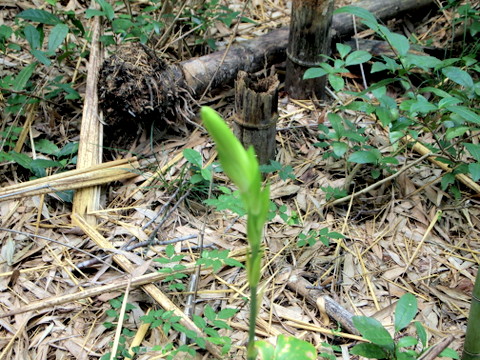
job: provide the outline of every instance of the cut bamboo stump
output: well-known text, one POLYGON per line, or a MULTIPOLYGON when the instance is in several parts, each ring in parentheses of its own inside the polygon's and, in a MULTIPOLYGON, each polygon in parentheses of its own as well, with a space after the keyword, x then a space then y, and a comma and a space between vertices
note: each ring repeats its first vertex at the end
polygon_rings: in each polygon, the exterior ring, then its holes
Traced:
POLYGON ((279 81, 277 76, 273 75, 259 79, 253 76, 249 76, 245 71, 239 71, 235 87, 235 105, 236 113, 233 117, 234 133, 246 148, 253 146, 257 155, 260 164, 266 164, 275 158, 275 146, 276 124, 278 117, 278 93, 279 81))
POLYGON ((325 92, 326 77, 324 76, 319 78, 303 80, 303 76, 306 70, 312 67, 318 67, 320 63, 325 61, 324 55, 330 55, 331 29, 334 0, 294 0, 292 4, 292 12, 288 45, 287 50, 286 75, 285 88, 290 97, 297 99, 322 98, 325 92))

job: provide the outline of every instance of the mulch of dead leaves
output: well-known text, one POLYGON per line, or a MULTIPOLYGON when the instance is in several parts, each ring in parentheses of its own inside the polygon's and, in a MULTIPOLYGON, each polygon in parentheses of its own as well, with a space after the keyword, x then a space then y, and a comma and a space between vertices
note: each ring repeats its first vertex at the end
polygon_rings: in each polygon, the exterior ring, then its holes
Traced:
MULTIPOLYGON (((108 149, 109 156, 124 160, 117 167, 97 170, 96 177, 111 176, 108 171, 129 172, 128 180, 119 176, 101 188, 100 208, 91 210, 86 217, 72 214, 71 204, 61 202, 54 192, 67 188, 71 182, 87 181, 92 174, 34 185, 32 194, 20 187, 17 193, 0 199, 0 359, 95 359, 112 350, 116 331, 102 325, 111 320, 106 313, 111 307, 109 300, 125 295, 134 308, 122 324, 136 335, 127 338, 127 349, 135 341, 144 351, 137 355, 138 360, 162 358, 160 354, 149 349, 170 343, 179 344, 179 334, 173 331, 165 335, 160 328, 147 329, 139 318, 158 307, 184 314, 190 296, 194 293, 195 313, 201 315, 207 304, 217 311, 226 308, 238 309, 236 315, 227 321, 232 329, 219 331, 233 340, 229 358, 244 357, 248 326, 247 281, 244 269, 223 265, 216 272, 204 267, 193 288, 189 286, 195 272, 193 265, 199 257, 199 245, 220 250, 230 250, 230 255, 244 263, 247 245, 244 219, 229 211, 214 211, 203 204, 209 191, 187 186, 190 169, 182 155, 183 149, 194 149, 201 153, 205 164, 215 161, 216 153, 210 138, 198 128, 188 134, 167 135, 161 140, 147 145, 131 160, 128 153, 108 149), (181 253, 188 277, 181 280, 190 291, 172 291, 157 271, 162 265, 151 260, 164 257, 166 244, 171 239, 177 253, 181 253)), ((322 342, 348 347, 356 343, 355 337, 345 333, 331 334, 339 325, 323 311, 321 296, 327 295, 352 314, 374 317, 393 330, 393 310, 399 297, 408 292, 418 299, 419 312, 417 318, 428 330, 429 344, 435 344, 452 333, 455 339, 451 347, 460 351, 478 262, 480 211, 471 191, 465 188, 460 202, 440 188, 442 171, 425 159, 389 181, 383 181, 369 191, 335 204, 326 201, 324 187, 343 187, 348 181, 354 194, 378 181, 370 177, 370 169, 362 166, 351 180, 346 163, 322 158, 324 150, 314 145, 318 142, 317 124, 325 120, 325 113, 348 101, 348 97, 331 100, 318 107, 307 101, 293 101, 283 96, 280 101, 276 159, 282 164, 292 166, 295 179, 282 180, 278 175, 270 176, 272 199, 290 218, 275 216, 265 228, 265 248, 261 284, 261 308, 258 316, 257 336, 272 340, 281 333, 310 341, 323 351, 322 342), (299 235, 324 228, 343 234, 346 238, 299 248, 297 244, 299 235), (319 288, 310 292, 315 296, 303 297, 295 286, 300 278, 319 288)), ((45 136, 61 145, 78 137, 81 108, 60 112, 48 103, 32 109, 35 120, 31 126, 30 139, 45 136)), ((285 1, 254 1, 247 14, 264 25, 244 24, 250 34, 290 22, 285 1)), ((442 13, 425 21, 414 29, 405 23, 403 30, 447 41, 446 24, 452 14, 442 13)), ((386 151, 387 135, 373 119, 355 114, 344 114, 375 137, 371 144, 386 151)), ((2 187, 20 186, 22 175, 14 164, 2 164, 2 187)), ((232 111, 232 98, 218 95, 205 101, 226 115, 232 111)), ((406 149, 400 156, 399 170, 421 156, 406 149)), ((231 186, 222 173, 214 175, 214 183, 231 186)), ((212 358, 218 349, 211 345, 208 351, 198 350, 205 358, 212 358)), ((231 30, 219 25, 217 31, 227 38, 231 30)), ((19 11, 13 3, 8 11, 19 11)), ((24 120, 7 118, 8 123, 24 120)), ((85 10, 76 3, 78 13, 85 10)))

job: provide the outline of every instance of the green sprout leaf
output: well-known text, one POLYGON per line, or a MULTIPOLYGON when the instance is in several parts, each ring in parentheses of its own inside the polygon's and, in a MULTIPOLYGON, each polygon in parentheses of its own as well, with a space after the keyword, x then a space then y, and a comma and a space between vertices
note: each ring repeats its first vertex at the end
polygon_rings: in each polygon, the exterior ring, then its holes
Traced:
POLYGON ((396 306, 395 313, 395 332, 398 332, 408 326, 415 316, 417 312, 417 300, 414 295, 410 294, 411 293, 407 293, 401 297, 398 302, 396 306))
POLYGON ((389 333, 378 320, 369 317, 361 316, 354 316, 352 320, 353 320, 354 325, 363 337, 370 341, 374 344, 384 347, 392 351, 394 347, 394 342, 392 337, 389 333))

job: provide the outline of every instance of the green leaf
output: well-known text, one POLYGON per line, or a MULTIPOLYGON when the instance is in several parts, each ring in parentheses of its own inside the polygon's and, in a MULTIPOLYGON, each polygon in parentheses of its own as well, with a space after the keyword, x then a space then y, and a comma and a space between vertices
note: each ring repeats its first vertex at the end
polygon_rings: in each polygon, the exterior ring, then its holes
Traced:
POLYGON ((417 311, 417 301, 414 295, 409 293, 405 293, 399 300, 396 306, 395 313, 395 332, 398 332, 408 326, 413 319, 416 315, 417 311))
POLYGON ((46 139, 40 139, 35 142, 35 150, 44 154, 52 155, 56 154, 59 150, 58 146, 56 145, 52 142, 46 139))
POLYGON ((337 43, 336 46, 337 50, 339 53, 341 58, 344 59, 347 54, 351 51, 351 47, 348 45, 343 44, 341 43, 337 43))
POLYGON ((239 310, 240 309, 226 308, 224 309, 222 309, 217 315, 218 318, 221 319, 228 319, 234 316, 239 310))
POLYGON ((306 70, 303 76, 304 81, 305 80, 308 79, 317 78, 325 75, 329 73, 324 69, 322 68, 310 68, 306 70))
POLYGON ((46 53, 44 51, 36 50, 36 49, 31 51, 32 54, 38 61, 46 66, 50 66, 51 65, 51 61, 48 57, 46 53))
POLYGON ((455 97, 450 96, 448 97, 443 98, 438 102, 438 106, 440 109, 449 106, 455 105, 462 102, 461 100, 455 97))
POLYGON ((58 24, 53 27, 49 36, 48 45, 48 51, 54 52, 62 43, 65 39, 69 31, 69 30, 68 26, 62 23, 58 24))
POLYGON ((473 88, 474 84, 472 77, 465 71, 458 68, 449 66, 442 69, 442 73, 452 81, 466 88, 473 88))
POLYGON ((270 360, 274 359, 274 354, 275 350, 274 346, 266 341, 261 340, 259 341, 255 341, 255 349, 257 350, 261 360, 270 360))
POLYGON ((472 180, 476 182, 480 180, 480 163, 472 163, 468 165, 468 170, 472 178, 472 180))
POLYGON ((277 339, 277 343, 275 349, 274 360, 313 360, 317 359, 317 352, 315 346, 305 341, 298 339, 294 337, 287 337, 283 335, 279 335, 277 339))
POLYGON ((62 157, 73 155, 77 153, 79 144, 78 142, 69 142, 60 150, 58 152, 56 155, 56 156, 61 158, 62 157))
POLYGON ((170 245, 167 245, 165 249, 165 253, 168 258, 173 258, 171 257, 175 254, 175 250, 173 245, 172 244, 168 244, 170 245))
POLYGON ((366 51, 360 51, 355 51, 347 56, 345 63, 346 66, 356 65, 364 63, 368 61, 372 58, 371 54, 366 51))
POLYGON ((333 142, 332 145, 333 150, 335 155, 339 157, 343 157, 343 155, 347 152, 348 148, 348 144, 344 142, 333 142))
POLYGON ((418 341, 415 337, 409 336, 404 336, 398 340, 397 345, 398 348, 404 348, 411 347, 417 345, 418 341))
POLYGON ((352 319, 355 326, 362 336, 374 344, 382 346, 389 350, 393 350, 394 346, 394 342, 392 337, 389 333, 378 320, 369 317, 361 316, 354 316, 352 319))
POLYGON ((328 80, 332 87, 336 92, 338 92, 344 88, 345 84, 345 83, 342 77, 337 75, 332 74, 328 74, 328 80))
POLYGON ((437 106, 434 106, 436 105, 430 103, 426 98, 421 95, 417 95, 417 101, 412 104, 410 108, 410 112, 415 113, 413 112, 418 112, 422 114, 426 114, 437 110, 437 106))
POLYGON ((454 350, 450 348, 445 348, 439 355, 439 357, 446 357, 454 359, 458 359, 460 358, 457 352, 454 350))
POLYGON ((427 70, 431 68, 435 68, 435 67, 440 65, 441 61, 438 59, 432 56, 424 55, 417 55, 409 53, 408 53, 405 58, 405 63, 407 68, 411 68, 409 67, 415 66, 424 70, 427 70))
POLYGON ((423 347, 425 347, 427 344, 427 334, 425 329, 421 323, 417 321, 414 323, 417 333, 417 335, 423 347))
POLYGON ((184 149, 182 153, 186 160, 190 163, 200 168, 203 166, 203 162, 202 155, 197 151, 193 149, 184 149))
POLYGON ((466 107, 462 106, 448 106, 447 109, 452 112, 458 115, 467 121, 478 124, 480 124, 480 115, 471 110, 466 107))
POLYGON ((381 31, 384 35, 386 39, 391 45, 398 53, 399 56, 406 56, 410 47, 409 41, 408 40, 405 36, 392 32, 387 28, 383 26, 380 26, 381 31))
POLYGON ((207 305, 204 309, 204 314, 207 319, 211 321, 215 320, 217 316, 211 306, 207 305))
POLYGON ((369 26, 377 24, 378 26, 378 23, 375 17, 372 13, 365 9, 359 7, 353 6, 344 6, 334 11, 334 14, 344 13, 348 13, 354 15, 368 21, 369 26))
POLYGON ((441 189, 445 191, 448 187, 450 185, 454 183, 455 181, 455 175, 451 173, 447 173, 442 177, 441 184, 441 189))
POLYGON ((373 149, 369 151, 357 151, 351 154, 348 159, 349 162, 357 163, 362 164, 377 164, 379 159, 381 156, 379 151, 375 149, 373 149))
POLYGON ((37 63, 32 63, 22 69, 16 77, 13 85, 13 89, 17 91, 19 91, 24 90, 26 85, 28 81, 32 75, 37 63))
POLYGON ((86 19, 90 19, 92 17, 97 16, 101 16, 105 15, 105 12, 101 11, 102 10, 92 9, 86 9, 85 14, 86 19))
POLYGON ((41 35, 39 31, 36 28, 30 24, 26 25, 23 31, 26 39, 28 42, 32 50, 37 49, 41 46, 41 35))
POLYGON ((387 352, 381 347, 378 345, 370 343, 361 343, 352 347, 350 351, 351 354, 357 355, 368 358, 381 359, 386 359, 388 356, 387 352))
POLYGON ((101 7, 104 12, 107 19, 111 21, 113 20, 115 15, 114 12, 112 5, 105 0, 96 0, 97 2, 101 7))
POLYGON ((54 25, 58 24, 62 22, 58 17, 51 13, 44 10, 38 9, 28 9, 21 12, 17 15, 17 17, 36 22, 49 25, 54 25))
POLYGON ((480 146, 479 144, 467 143, 463 143, 463 144, 467 149, 471 155, 475 158, 476 161, 480 162, 480 146))

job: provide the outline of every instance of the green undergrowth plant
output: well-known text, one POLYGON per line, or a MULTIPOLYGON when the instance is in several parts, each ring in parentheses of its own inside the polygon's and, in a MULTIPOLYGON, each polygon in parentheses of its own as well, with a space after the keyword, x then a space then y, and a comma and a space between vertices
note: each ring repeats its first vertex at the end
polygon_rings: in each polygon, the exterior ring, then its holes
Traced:
MULTIPOLYGON (((327 76, 328 82, 335 91, 341 91, 352 96, 354 100, 339 110, 353 111, 375 117, 388 132, 390 144, 383 151, 368 144, 370 139, 365 131, 366 127, 352 122, 345 116, 338 113, 331 113, 327 116, 330 126, 321 125, 318 146, 327 149, 324 156, 345 160, 350 170, 354 164, 365 164, 371 167, 371 175, 375 179, 386 173, 391 173, 398 163, 397 152, 403 148, 401 141, 407 139, 408 146, 418 141, 428 148, 435 156, 437 160, 449 165, 452 171, 444 174, 441 183, 442 190, 448 190, 458 198, 460 192, 454 176, 458 174, 467 174, 475 181, 480 180, 480 146, 476 140, 480 127, 480 117, 479 113, 480 93, 478 46, 471 48, 471 52, 456 58, 440 59, 430 55, 422 55, 409 51, 413 45, 407 37, 393 32, 379 23, 371 13, 364 9, 348 6, 336 10, 337 13, 348 13, 356 16, 382 40, 387 42, 395 56, 384 55, 374 58, 365 51, 353 51, 349 45, 336 44, 340 59, 333 59, 305 72, 304 79, 327 76), (382 73, 383 79, 371 85, 363 91, 345 91, 345 82, 341 74, 349 72, 348 67, 367 63, 371 64, 371 73, 382 73), (395 98, 387 91, 387 87, 393 87, 397 93, 395 98)), ((471 15, 471 9, 464 8, 465 12, 471 15)), ((477 25, 472 25, 471 31, 475 31, 477 25)), ((334 192, 330 191, 331 197, 337 197, 334 192)))
POLYGON ((312 246, 316 244, 319 241, 326 246, 330 246, 330 239, 344 239, 346 236, 334 231, 330 232, 328 228, 323 228, 319 230, 311 230, 307 233, 302 232, 298 236, 297 247, 303 247, 307 245, 312 246))
MULTIPOLYGON (((378 359, 399 360, 414 360, 420 358, 423 354, 429 350, 427 338, 427 332, 421 323, 417 321, 413 323, 416 331, 416 336, 407 335, 403 333, 410 325, 417 313, 418 307, 416 298, 411 294, 407 293, 400 298, 395 308, 394 323, 394 336, 377 320, 373 318, 362 316, 353 316, 353 323, 362 336, 370 342, 357 344, 349 351, 353 354, 368 358, 378 359)), ((440 353, 439 357, 445 357, 455 359, 460 358, 454 350, 447 348, 440 353)))
POLYGON ((259 165, 252 146, 246 151, 220 116, 212 109, 204 106, 201 110, 201 115, 204 125, 215 142, 222 167, 225 173, 237 187, 247 215, 247 237, 250 249, 247 258, 247 277, 250 288, 250 305, 249 334, 247 348, 247 360, 255 360, 259 353, 263 359, 315 359, 317 355, 315 347, 310 343, 291 337, 278 336, 276 347, 264 341, 255 341, 255 331, 258 308, 257 289, 261 274, 263 228, 267 220, 269 205, 269 184, 263 186, 259 165))

